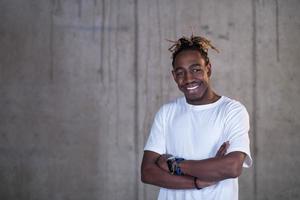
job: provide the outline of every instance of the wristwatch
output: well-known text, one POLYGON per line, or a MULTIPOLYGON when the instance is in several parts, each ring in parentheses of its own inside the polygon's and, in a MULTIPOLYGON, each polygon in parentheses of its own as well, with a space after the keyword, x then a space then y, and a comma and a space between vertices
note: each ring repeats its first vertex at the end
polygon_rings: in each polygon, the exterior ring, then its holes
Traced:
POLYGON ((167 160, 167 162, 168 168, 170 173, 174 175, 184 175, 184 174, 179 166, 179 163, 185 160, 186 159, 182 158, 171 156, 173 157, 169 157, 167 160))

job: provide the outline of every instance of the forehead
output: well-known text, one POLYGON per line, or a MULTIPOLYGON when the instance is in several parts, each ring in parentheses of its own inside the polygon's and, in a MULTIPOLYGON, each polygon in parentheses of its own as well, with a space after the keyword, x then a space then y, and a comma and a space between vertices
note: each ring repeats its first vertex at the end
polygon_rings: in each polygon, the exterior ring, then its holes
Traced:
POLYGON ((174 63, 174 68, 181 67, 187 67, 193 64, 197 63, 203 66, 205 65, 205 60, 201 55, 199 51, 195 50, 185 50, 181 52, 176 56, 174 63))

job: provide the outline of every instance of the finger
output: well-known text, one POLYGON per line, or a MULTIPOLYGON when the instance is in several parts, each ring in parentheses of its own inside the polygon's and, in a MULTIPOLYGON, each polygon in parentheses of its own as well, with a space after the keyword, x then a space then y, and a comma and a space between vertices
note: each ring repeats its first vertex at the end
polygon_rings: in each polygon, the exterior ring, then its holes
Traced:
POLYGON ((227 152, 227 148, 228 149, 230 145, 229 141, 226 141, 225 146, 225 152, 227 152))
POLYGON ((216 154, 216 157, 219 157, 221 153, 221 149, 220 148, 216 154))
POLYGON ((226 152, 226 151, 225 147, 221 152, 220 150, 219 157, 220 157, 224 156, 226 152))
POLYGON ((222 150, 219 154, 221 155, 219 156, 223 156, 227 153, 227 149, 229 148, 229 141, 225 141, 227 142, 224 142, 224 148, 222 148, 222 150))
POLYGON ((219 149, 218 152, 221 152, 226 146, 225 142, 224 142, 219 149))
POLYGON ((227 141, 224 146, 224 147, 220 153, 220 156, 225 156, 226 152, 227 154, 227 150, 229 147, 229 142, 227 141))
POLYGON ((226 146, 225 141, 220 147, 218 151, 221 151, 224 147, 225 149, 225 144, 226 146))
POLYGON ((219 149, 216 155, 216 157, 218 157, 222 155, 222 153, 226 147, 226 145, 224 142, 219 149))

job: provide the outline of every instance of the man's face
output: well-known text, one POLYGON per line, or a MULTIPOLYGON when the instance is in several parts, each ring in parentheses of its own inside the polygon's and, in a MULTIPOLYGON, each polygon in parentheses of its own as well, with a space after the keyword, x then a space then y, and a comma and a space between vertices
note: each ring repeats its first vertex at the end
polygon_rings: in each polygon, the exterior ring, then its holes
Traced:
POLYGON ((181 52, 176 56, 174 64, 174 68, 172 72, 174 79, 177 84, 179 89, 183 92, 188 102, 192 104, 200 104, 206 101, 205 97, 207 91, 210 86, 209 82, 211 73, 211 68, 210 64, 206 64, 205 60, 198 51, 194 50, 186 50, 181 52))

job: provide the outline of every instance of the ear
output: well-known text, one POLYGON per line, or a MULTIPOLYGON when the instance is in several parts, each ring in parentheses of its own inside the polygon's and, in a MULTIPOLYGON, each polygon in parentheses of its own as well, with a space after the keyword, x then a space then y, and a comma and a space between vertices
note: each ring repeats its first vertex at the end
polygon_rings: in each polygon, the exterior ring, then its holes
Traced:
POLYGON ((209 77, 211 77, 211 72, 212 70, 211 69, 212 67, 210 63, 209 62, 206 66, 208 71, 207 70, 208 76, 209 77))

